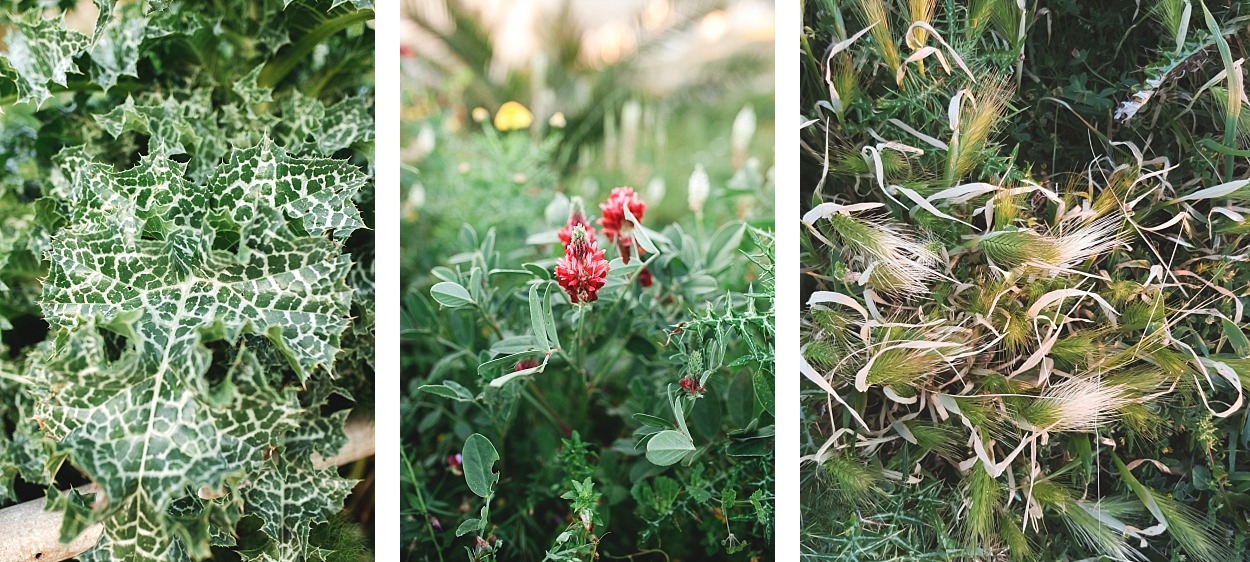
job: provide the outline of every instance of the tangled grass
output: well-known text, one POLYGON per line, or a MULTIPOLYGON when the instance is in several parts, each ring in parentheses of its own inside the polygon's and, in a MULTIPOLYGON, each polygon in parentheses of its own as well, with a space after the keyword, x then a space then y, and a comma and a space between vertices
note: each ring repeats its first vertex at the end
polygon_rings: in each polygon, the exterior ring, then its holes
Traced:
POLYGON ((1241 560, 1250 542, 1250 469, 1244 388, 1250 380, 1250 342, 1245 334, 1247 275, 1248 124, 1241 72, 1250 3, 1159 0, 1147 5, 979 0, 964 6, 923 0, 807 1, 803 46, 803 290, 804 457, 803 552, 811 560, 1241 560))

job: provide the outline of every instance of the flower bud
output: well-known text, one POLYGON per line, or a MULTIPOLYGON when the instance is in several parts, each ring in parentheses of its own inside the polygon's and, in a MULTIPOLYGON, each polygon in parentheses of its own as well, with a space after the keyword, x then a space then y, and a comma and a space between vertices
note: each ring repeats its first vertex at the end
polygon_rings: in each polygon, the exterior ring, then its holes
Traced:
POLYGON ((688 184, 688 201, 690 210, 694 212, 700 220, 702 217, 704 205, 708 197, 710 190, 710 182, 707 174, 702 164, 697 164, 695 169, 691 175, 688 184))

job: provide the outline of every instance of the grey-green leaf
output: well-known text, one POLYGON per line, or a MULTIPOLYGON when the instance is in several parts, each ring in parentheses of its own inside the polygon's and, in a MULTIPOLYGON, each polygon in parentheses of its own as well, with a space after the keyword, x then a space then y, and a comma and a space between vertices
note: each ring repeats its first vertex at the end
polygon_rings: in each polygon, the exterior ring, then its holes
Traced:
POLYGON ((652 463, 661 466, 669 466, 679 462, 695 449, 692 440, 679 430, 666 430, 655 434, 647 444, 646 458, 652 463))
POLYGON ((431 295, 441 306, 449 308, 458 308, 474 303, 474 301, 466 288, 459 284, 454 282, 441 282, 431 287, 431 295))
POLYGON ((466 479, 466 483, 472 492, 480 497, 486 498, 493 494, 493 489, 499 478, 498 474, 493 471, 493 464, 500 459, 495 448, 487 437, 475 433, 466 440, 462 453, 463 461, 463 469, 466 479))

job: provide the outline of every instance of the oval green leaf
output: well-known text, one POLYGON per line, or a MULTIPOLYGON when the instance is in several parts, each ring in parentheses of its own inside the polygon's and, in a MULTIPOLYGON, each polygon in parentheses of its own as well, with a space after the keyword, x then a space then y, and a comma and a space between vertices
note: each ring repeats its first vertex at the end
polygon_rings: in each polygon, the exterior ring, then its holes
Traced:
POLYGON ((445 281, 434 285, 431 289, 431 296, 444 307, 449 308, 457 308, 474 303, 474 301, 466 288, 454 282, 445 281))
POLYGON ((495 462, 499 460, 499 455, 490 440, 483 435, 474 433, 466 441, 462 453, 463 469, 467 485, 473 493, 480 497, 487 498, 493 493, 493 487, 498 482, 499 476, 491 470, 495 462))
POLYGON ((661 466, 669 466, 680 461, 696 448, 693 443, 683 432, 672 430, 667 430, 655 434, 647 444, 646 458, 652 463, 661 466))

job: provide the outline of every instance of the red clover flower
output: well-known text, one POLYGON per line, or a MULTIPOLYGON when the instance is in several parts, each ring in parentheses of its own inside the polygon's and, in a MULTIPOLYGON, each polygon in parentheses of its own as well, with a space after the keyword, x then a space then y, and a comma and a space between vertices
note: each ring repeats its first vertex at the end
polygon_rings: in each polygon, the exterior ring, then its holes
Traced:
POLYGON ((588 237, 593 238, 596 236, 595 230, 585 215, 583 200, 579 197, 574 196, 570 203, 570 212, 566 224, 558 233, 559 238, 566 247, 571 243, 572 232, 574 227, 580 225, 586 229, 588 237))
POLYGON ((607 202, 599 205, 604 215, 599 222, 610 243, 617 243, 623 261, 628 264, 630 257, 630 249, 633 244, 632 224, 625 218, 625 212, 626 206, 637 220, 641 221, 645 210, 646 204, 638 198, 633 189, 628 187, 617 187, 612 189, 607 202))
POLYGON ((585 227, 576 224, 572 230, 569 243, 565 248, 565 255, 557 261, 555 272, 559 285, 568 295, 573 304, 594 302, 598 298, 597 291, 604 286, 610 267, 604 256, 604 251, 597 248, 597 239, 589 235, 585 227))

